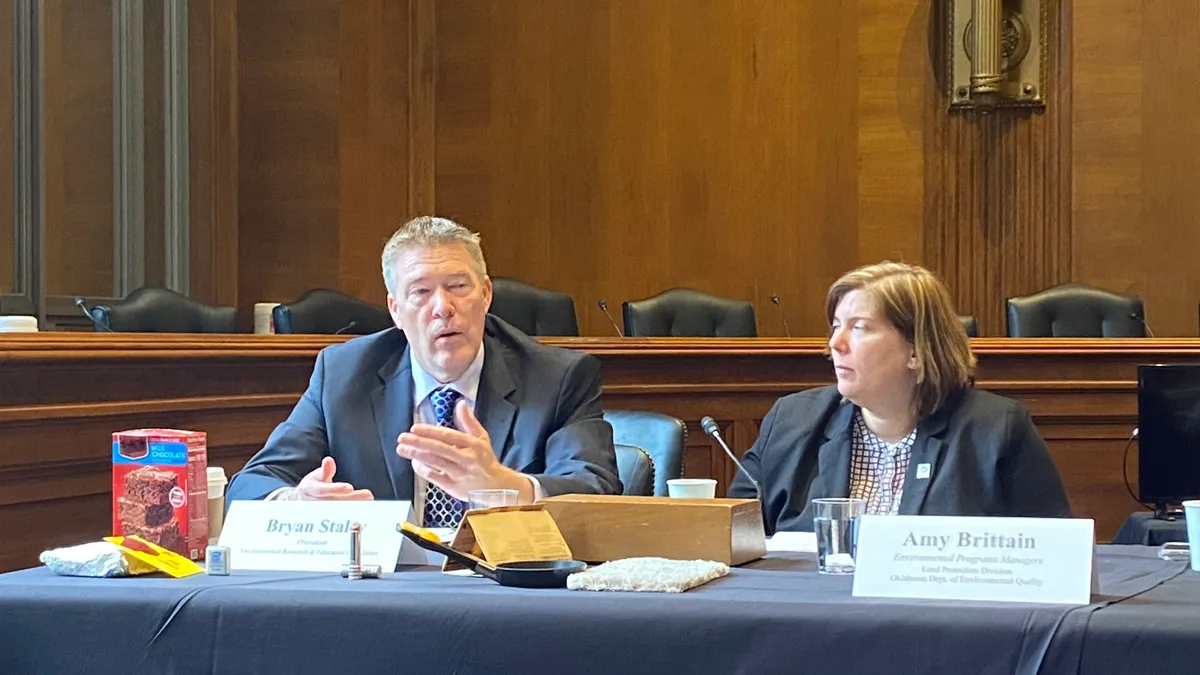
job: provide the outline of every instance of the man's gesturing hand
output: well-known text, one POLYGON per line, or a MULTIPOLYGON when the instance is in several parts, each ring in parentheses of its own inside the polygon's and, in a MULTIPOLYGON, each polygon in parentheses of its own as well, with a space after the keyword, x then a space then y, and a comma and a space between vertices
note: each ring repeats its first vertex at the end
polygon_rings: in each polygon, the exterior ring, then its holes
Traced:
POLYGON ((355 489, 351 484, 342 482, 332 482, 336 471, 336 465, 333 458, 326 456, 319 467, 303 477, 291 495, 291 499, 304 500, 372 500, 373 496, 369 489, 355 489))
POLYGON ((402 457, 411 460, 415 472, 426 480, 437 485, 457 499, 466 500, 470 491, 478 489, 513 489, 518 491, 520 503, 531 503, 533 499, 533 484, 529 478, 503 465, 498 461, 486 430, 473 413, 465 401, 460 400, 455 409, 456 424, 462 431, 437 425, 414 424, 410 431, 399 435, 396 452, 402 457))

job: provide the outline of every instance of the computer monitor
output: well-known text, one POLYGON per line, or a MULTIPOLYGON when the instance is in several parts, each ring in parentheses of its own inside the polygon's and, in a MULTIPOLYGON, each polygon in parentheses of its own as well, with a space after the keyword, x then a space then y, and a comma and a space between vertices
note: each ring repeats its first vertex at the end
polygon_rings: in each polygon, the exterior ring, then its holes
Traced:
POLYGON ((1138 371, 1139 500, 1154 505, 1157 513, 1162 513, 1171 505, 1190 499, 1200 498, 1200 365, 1141 365, 1138 371))

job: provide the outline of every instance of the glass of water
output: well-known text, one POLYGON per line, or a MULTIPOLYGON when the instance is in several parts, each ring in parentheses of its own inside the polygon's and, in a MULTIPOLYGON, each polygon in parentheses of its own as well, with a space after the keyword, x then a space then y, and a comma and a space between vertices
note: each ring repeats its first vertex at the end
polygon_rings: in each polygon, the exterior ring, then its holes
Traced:
POLYGON ((818 572, 824 574, 853 574, 855 570, 855 559, 857 544, 857 534, 860 517, 866 511, 866 500, 855 498, 820 498, 813 500, 814 530, 816 535, 818 559, 818 572))
POLYGON ((506 489, 481 489, 468 491, 468 510, 480 510, 506 506, 517 506, 519 498, 518 490, 506 489))

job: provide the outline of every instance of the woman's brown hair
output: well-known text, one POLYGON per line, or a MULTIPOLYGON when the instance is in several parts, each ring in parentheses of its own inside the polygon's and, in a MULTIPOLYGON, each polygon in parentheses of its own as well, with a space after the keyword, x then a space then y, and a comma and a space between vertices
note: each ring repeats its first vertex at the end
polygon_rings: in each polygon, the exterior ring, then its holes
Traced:
POLYGON ((924 268, 903 263, 884 262, 861 267, 844 275, 830 286, 826 302, 826 318, 832 326, 837 307, 845 295, 855 290, 862 290, 873 299, 884 316, 914 348, 916 359, 917 391, 916 400, 918 417, 924 418, 940 409, 949 398, 972 384, 976 360, 970 348, 966 332, 958 318, 948 289, 936 275, 924 268))

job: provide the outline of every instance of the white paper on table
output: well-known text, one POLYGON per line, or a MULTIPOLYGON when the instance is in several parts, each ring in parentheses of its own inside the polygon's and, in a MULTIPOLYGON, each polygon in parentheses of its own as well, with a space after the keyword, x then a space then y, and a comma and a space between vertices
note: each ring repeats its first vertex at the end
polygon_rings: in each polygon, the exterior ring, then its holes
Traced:
POLYGON ((777 532, 766 540, 766 547, 768 552, 786 552, 817 553, 816 536, 814 532, 777 532))

